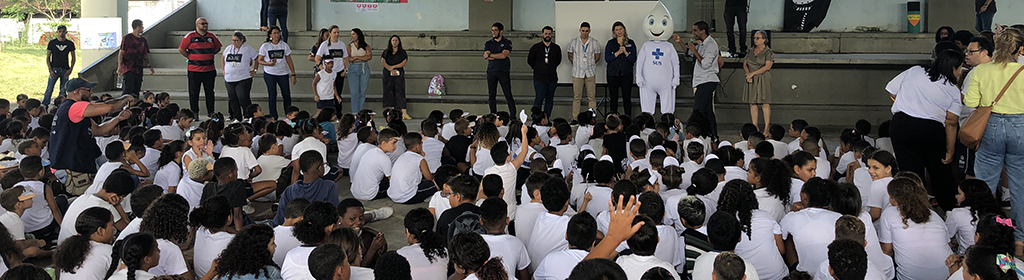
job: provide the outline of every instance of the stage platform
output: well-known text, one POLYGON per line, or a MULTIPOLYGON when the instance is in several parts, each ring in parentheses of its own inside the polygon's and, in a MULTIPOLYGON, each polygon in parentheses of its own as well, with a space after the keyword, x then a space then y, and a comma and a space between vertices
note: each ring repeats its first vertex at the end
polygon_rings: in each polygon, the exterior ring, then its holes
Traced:
MULTIPOLYGON (((928 62, 932 38, 929 34, 861 33, 773 33, 773 50, 777 52, 775 65, 772 71, 773 81, 772 115, 774 123, 787 123, 794 118, 811 119, 826 125, 849 125, 862 118, 878 123, 891 117, 889 110, 891 103, 883 87, 891 78, 907 68, 928 62)), ((433 109, 445 111, 458 108, 474 113, 487 113, 486 61, 480 58, 482 43, 491 38, 488 32, 458 31, 424 32, 365 31, 366 35, 376 57, 391 35, 396 34, 403 38, 403 45, 408 51, 407 93, 410 115, 422 118, 433 109), (430 80, 436 73, 446 78, 447 95, 431 98, 426 93, 430 80)), ((156 70, 156 75, 144 77, 143 88, 157 92, 165 91, 171 93, 173 102, 188 104, 186 60, 177 53, 177 45, 190 27, 186 26, 159 34, 146 34, 149 38, 160 37, 151 41, 151 60, 156 70)), ((725 58, 726 64, 720 72, 721 83, 716 96, 716 110, 720 123, 749 122, 749 106, 742 99, 744 83, 741 58, 725 58)), ((532 71, 526 62, 527 48, 541 40, 539 32, 509 31, 506 36, 516 47, 512 54, 512 89, 518 108, 528 109, 534 102, 532 71)), ((315 110, 312 95, 313 68, 307 57, 310 47, 316 43, 316 31, 292 31, 289 36, 299 83, 291 87, 293 104, 307 110, 315 110)), ((691 81, 692 64, 689 58, 682 57, 680 86, 677 90, 676 115, 688 116, 693 100, 691 81)), ((83 76, 101 83, 101 91, 111 91, 116 57, 112 55, 83 70, 83 76)), ((572 90, 570 77, 561 77, 560 86, 556 93, 553 117, 571 118, 572 90)), ((366 108, 382 110, 381 65, 370 63, 372 72, 367 94, 366 108)), ((251 95, 254 102, 267 104, 267 89, 260 73, 255 76, 251 95)), ((223 80, 219 79, 215 87, 217 108, 226 112, 227 98, 223 80)), ((242 30, 248 40, 247 44, 258 49, 266 33, 253 30, 242 30)), ((224 43, 228 43, 233 30, 211 30, 224 43)), ((639 112, 639 90, 633 87, 634 113, 639 112)), ((726 47, 725 33, 713 33, 724 51, 726 47)), ((347 110, 349 95, 347 87, 340 93, 347 110)), ((498 93, 498 110, 506 110, 503 95, 498 93)), ((599 83, 597 93, 599 99, 605 96, 606 86, 599 83)), ((217 55, 217 67, 221 67, 222 55, 217 55)), ((608 112, 607 103, 602 103, 601 112, 608 112)), ((584 96, 582 106, 586 107, 587 102, 584 96)))

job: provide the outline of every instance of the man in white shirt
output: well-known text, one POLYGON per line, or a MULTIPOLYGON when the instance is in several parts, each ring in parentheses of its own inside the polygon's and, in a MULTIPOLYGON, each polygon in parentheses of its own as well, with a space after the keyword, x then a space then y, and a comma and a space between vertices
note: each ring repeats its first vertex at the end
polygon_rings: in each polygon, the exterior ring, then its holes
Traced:
MULTIPOLYGON (((633 223, 644 222, 640 229, 636 232, 626 241, 633 254, 619 257, 616 261, 625 272, 628 279, 640 279, 647 270, 656 267, 661 267, 668 271, 676 270, 672 264, 658 258, 654 255, 660 240, 658 232, 654 222, 650 218, 644 217, 637 218, 633 223)), ((678 274, 672 273, 673 279, 680 280, 678 274)))
POLYGON ((600 60, 600 55, 603 45, 598 40, 589 37, 592 28, 588 22, 582 22, 580 26, 580 37, 573 38, 567 45, 567 51, 569 60, 572 65, 573 89, 574 94, 572 116, 577 116, 580 112, 580 101, 585 86, 587 92, 589 101, 588 108, 597 108, 596 89, 596 65, 600 60))
POLYGON ((392 173, 392 163, 390 159, 386 154, 395 150, 399 136, 397 131, 386 128, 379 133, 379 145, 375 148, 369 149, 360 161, 359 165, 362 165, 352 177, 352 187, 351 189, 353 197, 362 200, 372 200, 387 197, 390 180, 392 173))
POLYGON ((485 199, 480 207, 481 222, 486 230, 486 234, 481 235, 484 240, 490 249, 490 258, 501 257, 503 264, 508 275, 508 279, 529 279, 530 277, 527 267, 532 263, 524 243, 514 236, 505 233, 509 220, 507 216, 507 206, 504 200, 496 197, 485 199))
MULTIPOLYGON (((717 212, 711 216, 709 223, 707 235, 714 250, 703 254, 694 261, 694 268, 692 276, 692 280, 710 280, 714 279, 711 273, 720 274, 717 258, 721 255, 726 258, 731 258, 733 256, 740 261, 742 261, 744 269, 734 269, 737 271, 741 271, 746 280, 758 280, 759 277, 755 268, 750 262, 746 261, 735 255, 735 248, 741 239, 742 229, 740 223, 733 214, 724 212, 717 212)), ((736 264, 737 267, 741 265, 736 264)))
POLYGON ((568 268, 575 267, 589 254, 588 250, 594 245, 597 232, 597 227, 595 219, 588 212, 581 212, 569 219, 565 237, 568 243, 568 249, 560 251, 553 252, 547 255, 541 260, 534 260, 538 265, 533 275, 533 279, 538 280, 563 280, 568 278, 572 269, 568 268))
POLYGON ((420 133, 424 136, 422 149, 424 157, 431 173, 434 173, 441 165, 441 159, 445 144, 445 143, 437 139, 438 132, 436 123, 431 120, 424 120, 421 124, 421 129, 420 133))
MULTIPOLYGON (((536 224, 531 234, 530 241, 527 245, 530 259, 535 260, 541 260, 550 253, 564 250, 568 248, 568 243, 565 238, 570 217, 564 215, 568 208, 568 202, 570 193, 563 179, 551 178, 544 185, 541 190, 544 205, 548 212, 538 216, 536 224)), ((530 266, 531 270, 536 271, 540 262, 533 262, 530 266)))
POLYGON ((423 146, 423 142, 426 138, 417 133, 409 133, 404 136, 404 143, 406 150, 397 160, 392 168, 393 180, 392 186, 387 189, 387 193, 390 198, 397 203, 408 204, 414 204, 422 202, 438 190, 433 183, 433 177, 427 162, 424 157, 423 146))
MULTIPOLYGON (((515 193, 517 177, 517 173, 519 169, 525 161, 527 153, 529 150, 529 145, 521 145, 521 149, 514 158, 508 153, 508 143, 505 141, 501 141, 491 147, 490 155, 495 164, 485 170, 484 175, 496 174, 502 177, 503 187, 505 191, 502 197, 507 204, 508 212, 508 217, 512 220, 516 220, 516 204, 515 193)), ((526 138, 528 126, 522 125, 521 127, 522 143, 528 143, 526 138)))

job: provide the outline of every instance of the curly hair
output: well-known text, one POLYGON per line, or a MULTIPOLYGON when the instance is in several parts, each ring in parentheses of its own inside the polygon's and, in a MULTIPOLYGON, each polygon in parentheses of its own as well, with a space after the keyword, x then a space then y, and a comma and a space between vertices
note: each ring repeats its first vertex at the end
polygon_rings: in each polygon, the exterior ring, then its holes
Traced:
POLYGON ((1002 249, 1008 252, 1012 252, 1014 248, 1014 233, 1015 229, 1013 227, 997 222, 997 218, 1002 219, 1011 220, 1003 215, 992 214, 981 217, 977 224, 976 234, 979 237, 976 246, 989 246, 1002 249))
POLYGON ((390 251, 383 254, 378 260, 374 268, 373 272, 376 279, 403 280, 412 280, 412 274, 410 265, 407 259, 402 256, 395 251, 390 251))
POLYGON ((181 195, 175 194, 165 194, 153 202, 143 215, 143 220, 140 226, 140 232, 146 232, 151 234, 158 239, 164 239, 176 243, 183 243, 187 238, 189 233, 188 224, 188 202, 181 195))
POLYGON ((228 244, 218 257, 218 264, 216 268, 215 275, 220 278, 228 279, 234 276, 249 275, 261 276, 269 278, 268 266, 279 267, 273 260, 273 254, 268 249, 268 245, 274 236, 274 231, 270 226, 263 224, 254 224, 242 228, 228 244))
POLYGON ((295 224, 293 229, 293 233, 297 240, 308 245, 315 245, 323 242, 327 234, 325 231, 326 228, 335 224, 338 220, 338 216, 336 212, 336 208, 330 203, 321 201, 317 201, 311 203, 303 212, 303 219, 295 224))
POLYGON ((74 227, 77 234, 66 239, 53 251, 53 259, 54 267, 61 272, 75 273, 83 264, 87 255, 92 248, 90 241, 93 234, 97 232, 99 228, 104 228, 113 221, 113 217, 109 210, 99 207, 92 207, 83 211, 75 221, 74 227))
POLYGON ((508 280, 508 275, 505 271, 501 257, 490 258, 490 250, 487 244, 480 235, 474 232, 465 232, 454 236, 449 243, 451 263, 465 270, 467 274, 474 273, 480 280, 508 280))
POLYGON ((761 177, 761 184, 767 191, 771 195, 775 196, 785 204, 789 204, 789 196, 792 183, 790 170, 784 162, 780 160, 771 159, 755 158, 750 162, 750 169, 761 177))
POLYGON ((7 228, 0 225, 0 255, 2 255, 4 260, 20 260, 24 258, 22 251, 12 238, 7 228))
POLYGON ((979 218, 991 214, 1002 214, 1003 212, 998 202, 993 195, 991 190, 984 181, 977 179, 967 179, 961 183, 959 187, 960 191, 964 193, 964 199, 959 206, 964 207, 968 207, 972 215, 972 223, 977 222, 979 218))
POLYGON ((490 122, 484 122, 477 126, 477 130, 474 139, 479 141, 480 148, 484 148, 489 149, 495 144, 499 142, 500 136, 500 132, 494 124, 490 122))
POLYGON ((408 231, 419 243, 423 250, 424 256, 432 263, 437 259, 446 258, 448 254, 445 247, 443 236, 439 235, 434 232, 434 221, 433 216, 426 208, 416 208, 408 212, 404 221, 404 226, 408 231))
POLYGON ((909 227, 908 220, 918 223, 923 223, 928 222, 931 216, 931 209, 928 203, 927 192, 923 187, 912 180, 907 178, 896 178, 888 184, 887 190, 892 200, 896 202, 896 206, 901 214, 903 223, 905 228, 909 227))
POLYGON ((31 264, 25 263, 10 268, 7 272, 0 276, 0 280, 50 280, 52 279, 49 273, 45 272, 47 271, 42 268, 31 264))
POLYGON ((740 179, 733 179, 724 185, 718 204, 716 211, 730 213, 738 216, 743 230, 748 236, 748 238, 752 238, 752 231, 751 227, 752 211, 758 209, 759 205, 756 196, 753 191, 753 186, 749 183, 740 179))

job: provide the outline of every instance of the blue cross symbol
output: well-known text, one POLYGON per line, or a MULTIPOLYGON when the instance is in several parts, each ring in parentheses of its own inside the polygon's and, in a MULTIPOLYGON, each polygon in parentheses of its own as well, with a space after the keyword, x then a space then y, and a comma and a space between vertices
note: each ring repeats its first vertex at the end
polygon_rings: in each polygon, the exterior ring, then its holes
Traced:
POLYGON ((660 57, 666 55, 659 49, 661 48, 657 48, 653 53, 652 51, 652 55, 654 55, 656 59, 660 59, 660 57))

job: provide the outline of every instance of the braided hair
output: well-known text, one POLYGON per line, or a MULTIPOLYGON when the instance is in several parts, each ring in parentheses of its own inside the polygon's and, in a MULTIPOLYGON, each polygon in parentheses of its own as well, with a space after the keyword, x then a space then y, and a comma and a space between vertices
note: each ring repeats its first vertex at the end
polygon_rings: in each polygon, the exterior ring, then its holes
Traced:
MULTIPOLYGON (((143 269, 143 264, 144 258, 151 255, 158 246, 156 239, 151 235, 147 233, 136 233, 130 235, 123 240, 118 242, 121 248, 115 248, 115 254, 120 253, 120 259, 126 266, 127 280, 136 280, 135 271, 143 269)), ((118 264, 116 257, 112 263, 112 267, 118 264)))

